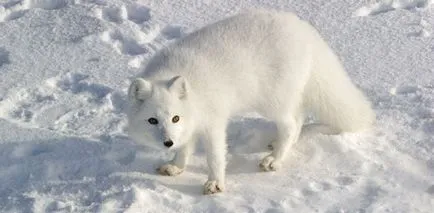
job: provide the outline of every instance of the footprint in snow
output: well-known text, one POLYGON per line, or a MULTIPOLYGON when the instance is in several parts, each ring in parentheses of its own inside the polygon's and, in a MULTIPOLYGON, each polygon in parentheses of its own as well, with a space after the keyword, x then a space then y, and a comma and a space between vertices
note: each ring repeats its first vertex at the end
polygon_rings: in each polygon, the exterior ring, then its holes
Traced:
POLYGON ((362 7, 355 11, 354 15, 357 16, 372 16, 377 15, 391 11, 397 10, 398 9, 402 9, 409 10, 417 8, 425 8, 429 5, 433 3, 432 1, 428 0, 382 0, 375 3, 362 7))
POLYGON ((1 117, 7 118, 28 123, 33 121, 35 116, 43 106, 51 103, 57 98, 51 94, 47 94, 45 91, 37 89, 34 90, 26 88, 16 92, 5 98, 6 101, 0 104, 0 112, 3 112, 1 117))
POLYGON ((28 10, 34 9, 55 10, 63 8, 68 5, 68 0, 22 0, 20 1, 9 1, 2 4, 0 2, 0 22, 5 22, 15 20, 20 18, 24 16, 28 10))
POLYGON ((18 11, 9 11, 5 12, 3 17, 2 19, 0 15, 0 22, 12 21, 13 20, 18 19, 25 15, 25 13, 28 11, 26 10, 22 10, 18 11))
POLYGON ((78 73, 67 73, 64 77, 60 79, 54 80, 54 82, 49 81, 51 85, 57 87, 66 92, 72 92, 73 94, 86 93, 90 94, 92 100, 98 101, 102 99, 108 95, 113 90, 106 86, 89 82, 86 80, 90 77, 84 74, 78 73))
POLYGON ((302 190, 302 194, 305 196, 309 196, 313 195, 322 191, 327 191, 331 189, 332 187, 332 185, 330 183, 326 182, 320 182, 312 181, 314 182, 310 182, 306 188, 302 190))
POLYGON ((29 105, 24 105, 13 111, 12 117, 16 118, 17 119, 25 121, 23 122, 28 122, 32 121, 34 114, 29 108, 28 110, 29 105))
POLYGON ((418 86, 410 86, 402 85, 404 86, 393 87, 390 91, 391 94, 394 95, 404 95, 415 94, 419 92, 420 91, 420 87, 418 86))
POLYGON ((416 28, 416 30, 414 32, 410 33, 407 34, 408 37, 430 37, 432 33, 432 29, 429 28, 431 28, 431 24, 423 18, 422 17, 418 23, 410 24, 408 25, 411 26, 415 26, 416 28))
POLYGON ((121 7, 116 7, 106 8, 102 10, 102 14, 101 15, 103 20, 119 23, 126 19, 127 19, 127 11, 124 5, 121 7))
POLYGON ((127 7, 127 12, 128 20, 129 20, 137 24, 141 24, 151 19, 151 16, 150 9, 146 7, 139 5, 129 5, 131 6, 127 7))
MULTIPOLYGON (((161 34, 160 29, 156 30, 150 26, 148 21, 151 19, 151 10, 143 5, 134 3, 132 4, 127 4, 119 6, 115 6, 99 8, 95 11, 95 15, 101 19, 108 22, 112 22, 132 30, 132 32, 128 32, 122 31, 115 26, 113 30, 106 31, 101 34, 100 39, 104 42, 109 44, 120 54, 131 56, 135 58, 131 60, 129 64, 132 67, 139 67, 144 58, 140 56, 154 50, 153 49, 153 44, 150 44, 157 36, 161 34)), ((168 36, 171 37, 176 37, 179 33, 174 32, 174 36, 168 36)))
POLYGON ((313 181, 308 184, 308 186, 301 191, 304 196, 311 196, 317 193, 330 190, 335 186, 340 186, 338 187, 344 188, 348 186, 353 184, 355 182, 352 177, 344 176, 338 176, 333 182, 335 183, 330 183, 326 181, 320 182, 313 181))
POLYGON ((424 38, 432 36, 432 24, 425 20, 426 18, 430 19, 430 10, 428 10, 428 6, 434 4, 434 1, 430 0, 380 0, 360 8, 353 13, 353 16, 373 16, 393 11, 398 10, 402 10, 417 11, 421 17, 419 23, 413 24, 409 24, 413 26, 416 25, 417 27, 415 31, 407 34, 408 37, 420 37, 424 38))
POLYGON ((139 43, 139 42, 132 38, 128 37, 124 35, 118 31, 113 31, 111 32, 105 32, 101 35, 101 39, 105 42, 111 45, 117 52, 121 54, 125 54, 130 56, 134 56, 144 54, 148 52, 148 50, 140 44, 139 43))
POLYGON ((128 6, 123 5, 119 7, 111 7, 103 9, 100 12, 99 10, 97 15, 104 20, 117 23, 121 23, 126 20, 128 20, 135 23, 136 24, 141 24, 151 19, 150 9, 141 5, 137 4, 133 4, 128 6))
POLYGON ((26 0, 23 2, 28 2, 29 6, 29 9, 36 8, 38 8, 48 10, 55 10, 63 8, 67 6, 68 4, 68 0, 26 0))
POLYGON ((123 115, 122 110, 125 104, 123 93, 113 91, 113 89, 107 86, 93 82, 88 75, 70 72, 65 74, 48 79, 42 84, 34 88, 25 88, 15 91, 12 89, 0 104, 0 117, 10 120, 27 127, 34 127, 60 131, 65 132, 73 132, 80 131, 89 134, 98 134, 101 129, 101 125, 106 127, 110 131, 119 131, 123 124, 123 115), (100 125, 91 124, 93 122, 100 122, 100 125))

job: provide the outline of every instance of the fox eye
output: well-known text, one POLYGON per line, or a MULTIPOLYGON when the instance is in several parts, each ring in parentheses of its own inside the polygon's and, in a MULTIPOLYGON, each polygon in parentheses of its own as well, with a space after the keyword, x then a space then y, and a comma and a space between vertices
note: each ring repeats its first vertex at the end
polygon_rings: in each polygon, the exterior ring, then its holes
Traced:
POLYGON ((177 123, 179 120, 180 119, 178 115, 175 115, 172 119, 173 124, 174 123, 177 123))
POLYGON ((153 125, 157 125, 158 124, 158 120, 155 118, 150 118, 149 117, 148 122, 153 125))

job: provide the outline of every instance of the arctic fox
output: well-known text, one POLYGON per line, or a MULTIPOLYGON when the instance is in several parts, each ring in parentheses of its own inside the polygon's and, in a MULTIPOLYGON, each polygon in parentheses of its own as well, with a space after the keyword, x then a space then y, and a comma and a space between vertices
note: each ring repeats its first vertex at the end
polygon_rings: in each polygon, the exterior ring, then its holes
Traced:
POLYGON ((141 74, 131 84, 128 93, 130 106, 128 114, 129 124, 129 134, 135 141, 163 149, 177 151, 174 160, 158 168, 159 173, 172 176, 180 174, 185 168, 192 151, 192 144, 200 138, 205 143, 209 173, 208 179, 204 187, 204 194, 210 194, 223 191, 225 187, 226 128, 230 117, 236 114, 248 111, 254 111, 275 122, 278 130, 277 140, 273 142, 273 151, 258 164, 263 171, 274 171, 281 167, 289 149, 298 140, 306 115, 312 112, 322 126, 334 133, 358 131, 368 128, 374 123, 375 115, 366 97, 351 81, 337 57, 315 29, 307 22, 290 13, 263 11, 249 11, 225 19, 204 27, 188 35, 158 52, 149 62, 141 74))

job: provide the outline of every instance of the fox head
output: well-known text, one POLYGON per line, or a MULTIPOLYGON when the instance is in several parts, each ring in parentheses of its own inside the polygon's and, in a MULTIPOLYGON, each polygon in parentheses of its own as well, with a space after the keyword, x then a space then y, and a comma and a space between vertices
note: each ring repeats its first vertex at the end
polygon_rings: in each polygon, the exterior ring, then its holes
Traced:
POLYGON ((142 78, 138 78, 133 81, 129 87, 128 94, 130 109, 128 115, 128 133, 131 138, 137 142, 145 144, 155 148, 174 149, 181 147, 188 141, 190 135, 191 113, 188 103, 189 95, 189 87, 186 80, 182 76, 177 76, 167 81, 149 81, 142 78))

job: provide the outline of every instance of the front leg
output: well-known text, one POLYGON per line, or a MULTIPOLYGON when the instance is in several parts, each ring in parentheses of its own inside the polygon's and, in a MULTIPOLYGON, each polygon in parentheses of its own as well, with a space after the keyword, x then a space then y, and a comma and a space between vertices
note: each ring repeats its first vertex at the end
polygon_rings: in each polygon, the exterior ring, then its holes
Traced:
POLYGON ((191 143, 185 145, 176 152, 174 159, 170 162, 159 167, 157 170, 160 175, 171 176, 175 176, 181 174, 184 170, 187 164, 192 151, 193 144, 191 143))
POLYGON ((209 173, 208 180, 204 186, 204 194, 212 194, 224 191, 225 180, 225 176, 226 158, 225 159, 226 151, 226 127, 223 125, 219 126, 214 126, 213 129, 209 130, 205 138, 206 147, 207 155, 207 161, 209 169, 209 173))

